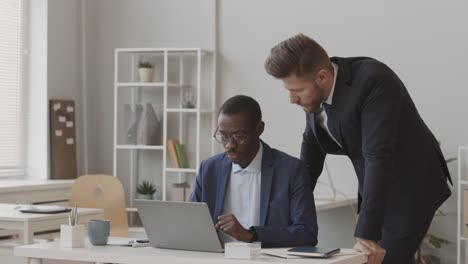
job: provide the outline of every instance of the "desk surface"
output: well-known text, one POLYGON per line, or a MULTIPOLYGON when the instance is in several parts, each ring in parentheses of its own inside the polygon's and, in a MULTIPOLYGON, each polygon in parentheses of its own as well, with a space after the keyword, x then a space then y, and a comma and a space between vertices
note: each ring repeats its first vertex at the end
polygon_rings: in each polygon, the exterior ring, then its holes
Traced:
MULTIPOLYGON (((73 184, 75 180, 26 180, 28 179, 20 180, 12 180, 4 179, 0 181, 0 194, 9 194, 17 196, 19 192, 32 191, 40 191, 49 192, 55 189, 66 189, 66 193, 68 194, 68 188, 73 184)), ((348 199, 339 196, 333 199, 315 199, 316 210, 319 211, 337 208, 357 203, 357 198, 352 198, 348 199)), ((7 201, 7 199, 3 198, 3 202, 7 201)))
MULTIPOLYGON (((14 204, 0 204, 0 221, 28 222, 49 220, 58 219, 68 219, 69 213, 67 212, 63 213, 51 214, 45 214, 23 213, 14 209, 18 205, 14 204)), ((86 216, 98 215, 102 214, 102 209, 86 208, 78 208, 78 212, 80 216, 86 216)))
MULTIPOLYGON (((50 242, 38 244, 14 247, 14 255, 16 256, 40 259, 73 260, 73 261, 103 262, 132 264, 137 263, 159 263, 182 264, 190 263, 193 264, 238 264, 262 264, 269 263, 273 264, 288 263, 294 263, 323 264, 327 263, 340 264, 360 264, 365 263, 366 259, 365 255, 349 255, 335 256, 329 259, 324 260, 320 259, 284 259, 262 255, 258 259, 252 260, 245 260, 225 259, 223 253, 213 253, 190 251, 179 250, 159 249, 150 247, 138 248, 115 246, 92 246, 88 244, 85 248, 81 248, 67 249, 61 248, 59 242, 50 242)), ((118 240, 123 238, 114 238, 118 240)))
POLYGON ((343 197, 337 197, 333 199, 317 199, 316 197, 315 201, 316 211, 320 211, 332 209, 357 204, 357 198, 353 198, 347 199, 343 197))
POLYGON ((8 179, 2 179, 0 182, 0 193, 7 193, 23 191, 28 190, 26 191, 33 190, 47 190, 59 188, 69 188, 73 184, 75 180, 34 180, 22 179, 18 180, 8 179))
MULTIPOLYGON (((11 230, 22 230, 23 244, 32 244, 34 237, 34 232, 47 231, 59 229, 61 224, 67 224, 69 213, 45 214, 41 214, 21 213, 20 211, 13 209, 18 205, 14 204, 0 204, 0 229, 11 230)), ((102 219, 104 218, 102 209, 83 208, 78 208, 78 211, 80 223, 86 223, 92 219, 102 219)))
MULTIPOLYGON (((316 211, 321 211, 333 209, 348 206, 352 206, 350 205, 356 206, 357 202, 357 198, 353 198, 335 197, 337 198, 329 199, 317 199, 316 197, 315 201, 316 211)), ((136 212, 138 211, 136 207, 131 207, 126 209, 128 210, 126 211, 131 211, 136 212)))

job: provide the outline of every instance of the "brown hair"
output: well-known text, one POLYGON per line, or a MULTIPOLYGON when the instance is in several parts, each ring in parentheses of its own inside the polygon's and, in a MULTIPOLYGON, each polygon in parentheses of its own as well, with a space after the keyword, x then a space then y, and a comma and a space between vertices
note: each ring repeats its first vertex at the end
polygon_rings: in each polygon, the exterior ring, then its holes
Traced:
POLYGON ((276 78, 281 79, 289 76, 290 74, 295 73, 298 77, 302 77, 313 74, 322 68, 331 69, 331 64, 327 53, 317 42, 305 35, 300 33, 281 42, 275 46, 270 51, 270 53, 265 62, 265 68, 268 74, 269 74, 276 78))

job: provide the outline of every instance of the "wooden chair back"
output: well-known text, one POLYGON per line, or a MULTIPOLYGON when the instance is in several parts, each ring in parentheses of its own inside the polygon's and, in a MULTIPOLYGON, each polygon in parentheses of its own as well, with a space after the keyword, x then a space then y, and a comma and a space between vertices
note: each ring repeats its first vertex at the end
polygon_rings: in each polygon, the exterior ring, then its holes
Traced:
POLYGON ((110 233, 111 236, 124 237, 128 237, 128 223, 124 191, 123 187, 118 178, 108 175, 84 175, 77 178, 71 188, 69 202, 70 206, 75 206, 89 208, 98 208, 103 209, 105 219, 110 221, 111 228, 110 233))

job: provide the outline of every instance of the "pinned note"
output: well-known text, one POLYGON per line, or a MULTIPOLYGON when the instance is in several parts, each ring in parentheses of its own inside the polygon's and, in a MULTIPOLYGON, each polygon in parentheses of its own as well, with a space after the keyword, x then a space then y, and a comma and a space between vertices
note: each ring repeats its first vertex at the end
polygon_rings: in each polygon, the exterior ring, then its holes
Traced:
POLYGON ((71 106, 67 106, 66 110, 67 108, 67 112, 74 112, 74 108, 71 106))
POLYGON ((73 121, 67 121, 66 124, 67 129, 68 128, 73 127, 73 121))
POLYGON ((74 143, 74 139, 72 138, 67 138, 66 141, 67 145, 73 145, 74 143))
POLYGON ((63 134, 62 130, 55 130, 55 134, 58 138, 58 136, 62 136, 63 134))
POLYGON ((53 105, 53 107, 54 111, 58 111, 61 107, 61 104, 59 103, 57 103, 53 105))
POLYGON ((63 123, 66 122, 66 117, 64 116, 59 116, 58 118, 59 122, 63 123))

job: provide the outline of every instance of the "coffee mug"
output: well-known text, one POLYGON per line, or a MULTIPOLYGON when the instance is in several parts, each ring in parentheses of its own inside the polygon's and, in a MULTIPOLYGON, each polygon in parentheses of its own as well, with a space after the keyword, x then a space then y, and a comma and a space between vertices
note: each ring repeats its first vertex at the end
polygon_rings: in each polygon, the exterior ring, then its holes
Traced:
POLYGON ((108 239, 110 232, 110 221, 106 220, 90 220, 88 223, 88 234, 89 240, 92 245, 106 245, 108 241, 108 239))

